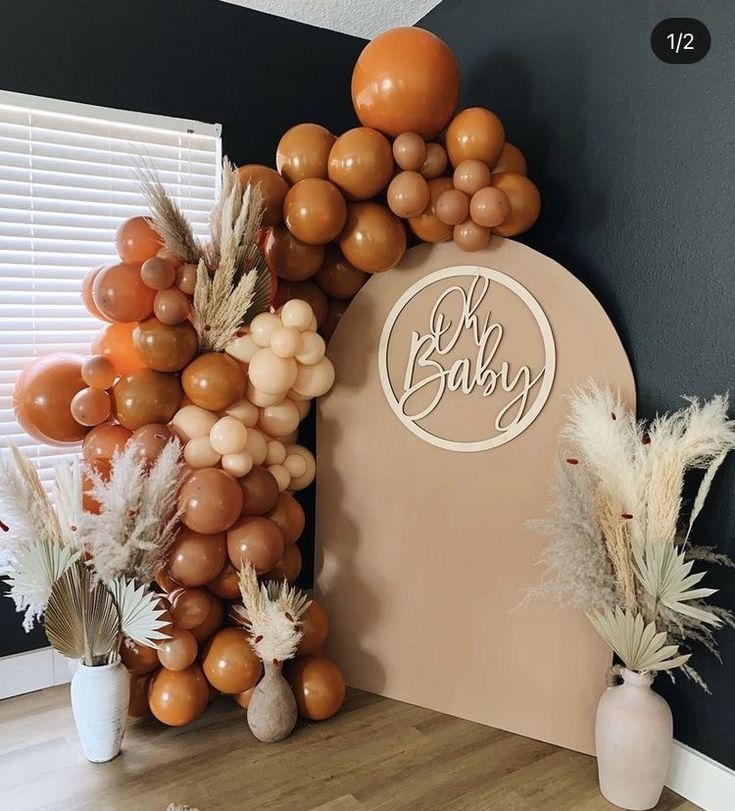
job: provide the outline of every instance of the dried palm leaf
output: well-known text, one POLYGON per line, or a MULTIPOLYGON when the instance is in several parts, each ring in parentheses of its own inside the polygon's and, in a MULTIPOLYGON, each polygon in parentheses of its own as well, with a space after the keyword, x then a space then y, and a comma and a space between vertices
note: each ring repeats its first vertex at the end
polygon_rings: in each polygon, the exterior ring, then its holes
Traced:
POLYGON ((158 647, 157 642, 168 639, 169 635, 161 631, 168 623, 160 618, 166 613, 160 606, 159 596, 143 585, 136 587, 135 581, 122 578, 118 578, 106 584, 111 592, 117 605, 120 621, 121 632, 126 636, 141 645, 154 648, 158 647))
POLYGON ((61 654, 73 659, 79 659, 89 666, 106 664, 116 660, 120 628, 120 620, 116 603, 110 590, 102 583, 93 584, 90 570, 84 562, 78 560, 54 583, 45 613, 45 629, 51 645, 61 654))

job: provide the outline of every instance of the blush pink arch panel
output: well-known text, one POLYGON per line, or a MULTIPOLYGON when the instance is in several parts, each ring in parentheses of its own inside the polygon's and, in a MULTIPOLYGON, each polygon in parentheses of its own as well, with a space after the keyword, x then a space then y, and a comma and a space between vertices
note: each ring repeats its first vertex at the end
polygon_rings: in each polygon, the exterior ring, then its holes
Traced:
MULTIPOLYGON (((371 278, 350 305, 331 340, 328 353, 336 368, 336 387, 319 402, 316 591, 330 615, 329 653, 340 664, 350 686, 580 751, 593 752, 594 713, 611 655, 582 614, 523 599, 542 575, 537 562, 546 540, 527 526, 528 521, 546 514, 549 483, 562 452, 557 439, 570 390, 592 378, 618 387, 632 407, 636 392, 629 362, 611 322, 592 294, 560 264, 517 242, 497 238, 486 251, 467 254, 450 243, 412 248, 397 269, 371 278), (548 397, 534 421, 510 441, 478 452, 457 452, 426 442, 399 419, 387 400, 379 376, 379 342, 389 313, 410 287, 429 274, 459 265, 491 269, 520 284, 540 306, 554 335, 555 369, 548 397)), ((432 432, 469 441, 482 438, 481 411, 490 402, 474 397, 432 413, 432 432)), ((508 350, 543 363, 543 345, 525 313, 508 299, 493 316, 503 321, 508 350)), ((396 328, 410 336, 411 320, 426 321, 417 297, 396 328)), ((394 364, 389 347, 386 365, 394 364)))

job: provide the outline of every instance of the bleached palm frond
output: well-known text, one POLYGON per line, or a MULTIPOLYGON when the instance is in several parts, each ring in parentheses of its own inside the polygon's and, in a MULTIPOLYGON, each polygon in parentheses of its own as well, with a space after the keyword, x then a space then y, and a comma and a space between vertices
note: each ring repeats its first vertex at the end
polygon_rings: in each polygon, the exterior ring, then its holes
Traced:
POLYGON ((77 456, 71 460, 55 464, 55 475, 53 491, 59 525, 63 542, 76 548, 81 545, 80 527, 83 511, 83 484, 80 460, 77 456))
POLYGON ((647 593, 656 604, 660 603, 675 612, 686 615, 702 623, 717 626, 722 624, 720 619, 710 611, 688 603, 704 599, 716 593, 717 589, 707 588, 694 588, 703 578, 707 572, 691 573, 694 561, 686 561, 684 552, 670 543, 649 541, 644 545, 635 545, 634 552, 637 578, 647 593))
POLYGON ((51 644, 59 653, 72 659, 81 659, 88 666, 106 664, 117 660, 120 629, 120 620, 116 603, 110 590, 101 582, 93 583, 91 573, 85 563, 78 560, 54 583, 45 613, 45 630, 51 644))
POLYGON ((633 614, 617 607, 613 610, 588 613, 588 617, 597 631, 624 663, 628 669, 641 672, 667 670, 681 666, 691 658, 689 654, 679 655, 678 645, 666 645, 667 637, 666 632, 657 632, 655 622, 645 624, 641 614, 633 614))
POLYGON ((135 581, 120 577, 106 584, 112 594, 118 609, 121 631, 126 636, 141 645, 156 648, 158 642, 170 638, 162 630, 168 623, 160 618, 165 614, 165 610, 159 607, 160 603, 159 595, 153 592, 145 585, 136 586, 135 581))

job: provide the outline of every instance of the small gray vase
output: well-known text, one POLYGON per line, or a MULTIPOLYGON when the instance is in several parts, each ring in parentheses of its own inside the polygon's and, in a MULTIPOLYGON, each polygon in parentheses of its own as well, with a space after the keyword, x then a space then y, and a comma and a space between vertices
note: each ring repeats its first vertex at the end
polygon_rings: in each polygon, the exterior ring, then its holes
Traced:
POLYGON ((295 698, 289 684, 283 676, 278 665, 264 661, 264 675, 255 688, 247 709, 247 721, 253 735, 261 742, 270 743, 281 741, 290 735, 295 726, 297 718, 297 708, 295 698))

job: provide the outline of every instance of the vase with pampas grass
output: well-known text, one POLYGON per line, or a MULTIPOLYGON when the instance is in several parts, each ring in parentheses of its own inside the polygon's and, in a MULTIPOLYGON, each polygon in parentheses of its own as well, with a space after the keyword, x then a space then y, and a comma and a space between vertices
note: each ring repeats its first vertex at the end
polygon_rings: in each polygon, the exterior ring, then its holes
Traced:
POLYGON ((254 736, 262 742, 271 743, 285 739, 293 731, 297 718, 297 705, 291 688, 281 672, 281 663, 294 657, 302 634, 299 621, 310 603, 308 596, 285 581, 260 583, 252 565, 246 561, 240 572, 240 588, 243 604, 235 608, 250 635, 251 645, 264 664, 264 675, 255 688, 247 709, 248 724, 254 736))
POLYGON ((717 471, 735 443, 735 424, 727 418, 728 398, 719 395, 704 403, 692 398, 685 408, 644 423, 611 390, 592 384, 572 394, 568 419, 562 433, 563 459, 554 489, 551 515, 533 525, 550 539, 542 558, 546 576, 532 596, 551 598, 565 606, 582 610, 622 663, 611 668, 608 687, 600 700, 596 720, 596 745, 601 793, 613 804, 634 811, 653 808, 658 802, 669 766, 672 747, 672 717, 667 702, 650 688, 657 673, 679 670, 706 690, 706 686, 690 662, 691 652, 681 649, 698 642, 717 655, 714 631, 723 625, 735 627, 732 613, 705 601, 717 591, 700 585, 706 573, 692 570, 699 561, 732 566, 728 558, 704 547, 693 546, 689 539, 717 471), (684 510, 684 484, 689 473, 699 474, 699 485, 690 509, 684 510))

